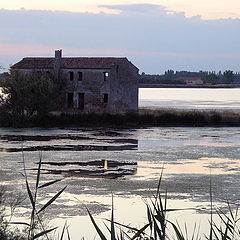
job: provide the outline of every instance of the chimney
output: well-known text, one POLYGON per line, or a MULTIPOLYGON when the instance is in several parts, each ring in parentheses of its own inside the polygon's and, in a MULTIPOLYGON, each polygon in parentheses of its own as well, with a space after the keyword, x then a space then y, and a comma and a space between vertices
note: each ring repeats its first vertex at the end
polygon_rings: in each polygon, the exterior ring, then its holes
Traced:
POLYGON ((55 50, 55 59, 58 59, 62 58, 62 49, 58 50, 55 50))
POLYGON ((55 80, 60 81, 61 76, 60 72, 61 70, 62 54, 62 50, 55 50, 54 66, 54 74, 55 80))

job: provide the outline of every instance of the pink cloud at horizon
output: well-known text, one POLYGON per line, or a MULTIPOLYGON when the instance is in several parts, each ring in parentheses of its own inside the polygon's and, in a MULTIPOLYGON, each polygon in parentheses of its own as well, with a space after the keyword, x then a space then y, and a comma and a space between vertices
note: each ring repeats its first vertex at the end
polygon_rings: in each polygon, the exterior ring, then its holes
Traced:
MULTIPOLYGON (((119 49, 81 49, 67 48, 63 48, 63 57, 76 56, 100 56, 98 55, 107 56, 146 56, 150 57, 163 56, 177 57, 194 58, 202 58, 211 56, 214 57, 223 57, 233 59, 240 59, 240 54, 225 54, 221 53, 217 54, 198 54, 190 53, 168 52, 159 52, 135 51, 119 49)), ((48 46, 36 45, 16 44, 0 43, 0 55, 7 56, 20 56, 24 57, 39 56, 46 56, 53 57, 55 49, 60 49, 62 48, 48 46)))

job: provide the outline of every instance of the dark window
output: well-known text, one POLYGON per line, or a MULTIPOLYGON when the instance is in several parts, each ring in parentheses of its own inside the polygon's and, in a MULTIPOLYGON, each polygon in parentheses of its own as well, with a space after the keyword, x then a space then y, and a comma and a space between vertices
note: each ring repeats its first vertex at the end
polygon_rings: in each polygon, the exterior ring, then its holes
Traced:
POLYGON ((46 71, 46 75, 49 76, 50 76, 50 71, 46 71))
POLYGON ((69 73, 69 77, 70 81, 73 81, 74 79, 74 72, 70 71, 69 73))
POLYGON ((67 106, 68 108, 72 108, 73 106, 73 93, 67 93, 67 106))
POLYGON ((108 103, 108 94, 104 94, 103 98, 103 102, 106 103, 108 103))
POLYGON ((108 81, 107 80, 109 76, 109 73, 108 72, 104 72, 104 81, 108 81))
POLYGON ((41 71, 37 71, 37 74, 41 74, 43 72, 41 71))
POLYGON ((78 72, 78 80, 81 81, 83 80, 83 73, 82 72, 78 72))
POLYGON ((84 93, 78 93, 78 107, 80 110, 84 110, 84 93))
POLYGON ((116 73, 118 73, 119 69, 119 65, 117 65, 116 68, 116 73))

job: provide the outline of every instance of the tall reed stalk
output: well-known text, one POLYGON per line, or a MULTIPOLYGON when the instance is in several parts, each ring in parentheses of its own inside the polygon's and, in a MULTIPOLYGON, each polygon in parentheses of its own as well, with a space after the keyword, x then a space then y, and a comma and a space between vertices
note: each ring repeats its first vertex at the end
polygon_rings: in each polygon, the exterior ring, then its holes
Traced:
POLYGON ((110 233, 110 238, 103 234, 102 230, 99 228, 90 212, 88 211, 91 220, 101 240, 105 240, 109 239, 114 240, 124 240, 128 239, 132 240, 136 239, 141 240, 202 240, 240 240, 240 235, 239 222, 238 205, 234 212, 229 202, 227 202, 228 213, 223 212, 220 208, 215 208, 216 215, 221 222, 217 224, 214 220, 213 215, 214 209, 213 205, 212 186, 212 180, 210 176, 210 204, 211 204, 209 225, 210 223, 210 230, 209 235, 200 236, 200 227, 195 223, 191 234, 188 226, 180 227, 178 223, 174 223, 167 218, 167 213, 184 210, 187 209, 171 209, 167 208, 167 191, 163 194, 161 194, 160 190, 162 178, 162 172, 157 187, 156 194, 153 199, 150 199, 150 204, 146 204, 147 210, 147 222, 142 228, 135 228, 115 222, 113 215, 113 202, 112 206, 111 220, 108 221, 111 223, 111 229, 106 225, 110 233), (174 233, 174 237, 170 237, 169 233, 174 233), (128 232, 130 230, 132 234, 131 237, 128 232), (117 235, 117 229, 119 230, 117 235))
POLYGON ((56 227, 49 229, 45 228, 41 218, 40 219, 40 214, 54 202, 62 193, 66 188, 66 186, 56 194, 43 205, 44 206, 39 207, 38 204, 38 191, 55 183, 61 181, 61 179, 56 180, 45 183, 41 185, 40 184, 41 170, 42 160, 42 156, 40 153, 39 157, 38 168, 37 170, 36 181, 34 189, 32 190, 28 180, 27 172, 26 170, 24 154, 22 152, 23 168, 23 174, 22 174, 25 179, 25 181, 28 197, 30 201, 31 205, 30 223, 22 222, 16 222, 13 224, 21 224, 26 225, 28 229, 27 240, 32 240, 37 239, 43 236, 45 237, 45 239, 49 240, 48 234, 58 228, 56 227), (36 227, 38 223, 40 226, 40 232, 36 227))
MULTIPOLYGON (((167 206, 167 191, 160 193, 163 171, 160 176, 155 195, 146 204, 146 215, 147 222, 143 226, 139 228, 119 223, 114 218, 114 206, 113 195, 112 198, 112 202, 111 219, 106 221, 111 225, 104 223, 109 234, 105 234, 103 230, 99 227, 90 211, 87 209, 90 219, 98 235, 101 240, 130 240, 181 240, 239 240, 240 236, 238 206, 234 212, 232 206, 228 201, 225 202, 227 206, 227 213, 220 208, 214 208, 213 204, 212 183, 212 179, 210 175, 210 202, 211 206, 210 213, 210 221, 209 219, 210 229, 209 234, 204 236, 205 237, 200 236, 199 229, 195 223, 191 236, 189 233, 190 231, 189 226, 180 227, 178 223, 174 223, 168 219, 167 215, 184 209, 169 209, 167 206), (214 210, 220 222, 219 224, 214 220, 214 210)), ((39 206, 38 201, 38 194, 40 190, 62 180, 60 179, 41 184, 41 173, 42 157, 40 153, 36 177, 36 181, 34 187, 29 184, 25 163, 24 154, 23 155, 23 174, 25 181, 28 196, 31 206, 30 222, 14 222, 14 224, 22 224, 26 226, 28 230, 27 235, 27 240, 32 240, 42 238, 49 240, 49 234, 54 231, 57 227, 46 229, 40 217, 40 213, 47 209, 63 192, 66 188, 66 186, 63 188, 42 206, 39 206), (40 228, 36 228, 37 224, 39 224, 40 228)), ((71 240, 70 233, 67 224, 65 224, 62 231, 61 236, 57 239, 64 240, 64 236, 66 236, 67 240, 71 240)), ((6 238, 0 240, 14 240, 6 238)), ((17 238, 16 240, 22 240, 22 238, 17 238)))

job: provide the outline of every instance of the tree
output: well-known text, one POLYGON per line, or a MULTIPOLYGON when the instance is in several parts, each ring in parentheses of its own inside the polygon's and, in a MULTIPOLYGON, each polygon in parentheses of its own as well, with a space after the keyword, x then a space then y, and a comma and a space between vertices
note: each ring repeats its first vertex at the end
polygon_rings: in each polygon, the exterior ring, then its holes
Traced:
POLYGON ((55 83, 53 78, 49 74, 45 73, 28 74, 24 74, 17 71, 11 71, 10 73, 1 78, 1 82, 0 84, 2 88, 2 93, 1 95, 2 103, 1 107, 5 109, 15 117, 18 119, 23 119, 25 118, 30 119, 34 115, 43 116, 47 114, 51 110, 53 106, 56 101, 57 95, 59 92, 59 86, 55 83))
POLYGON ((165 75, 171 78, 172 77, 173 77, 175 73, 174 72, 172 69, 168 69, 170 70, 165 71, 165 75))
POLYGON ((226 70, 223 74, 225 82, 228 83, 232 83, 234 80, 234 76, 233 71, 230 70, 226 70))
POLYGON ((218 78, 218 76, 213 72, 208 72, 210 73, 206 73, 202 78, 202 79, 205 85, 206 84, 215 84, 217 82, 218 78))

